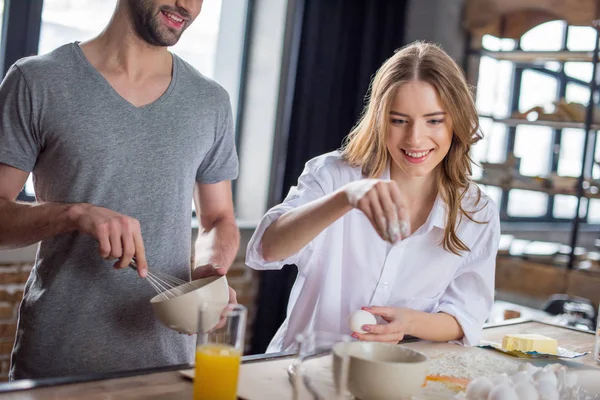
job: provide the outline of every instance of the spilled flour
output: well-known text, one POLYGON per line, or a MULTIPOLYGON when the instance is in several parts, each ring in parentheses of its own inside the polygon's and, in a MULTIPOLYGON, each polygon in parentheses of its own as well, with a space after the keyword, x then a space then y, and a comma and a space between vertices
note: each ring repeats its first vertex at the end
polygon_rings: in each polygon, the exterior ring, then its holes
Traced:
POLYGON ((438 375, 449 376, 459 378, 473 379, 477 377, 503 373, 511 374, 517 371, 520 364, 518 360, 505 357, 499 357, 492 353, 488 354, 475 354, 459 352, 432 352, 427 353, 431 360, 429 370, 429 375, 438 375))

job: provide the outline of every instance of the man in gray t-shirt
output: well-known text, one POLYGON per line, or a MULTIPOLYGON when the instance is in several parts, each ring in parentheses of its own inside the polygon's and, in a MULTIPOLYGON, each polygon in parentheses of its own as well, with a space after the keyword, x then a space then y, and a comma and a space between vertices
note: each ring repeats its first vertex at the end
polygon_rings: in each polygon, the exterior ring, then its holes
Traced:
POLYGON ((110 24, 97 38, 85 43, 70 43, 46 55, 19 60, 10 70, 0 86, 0 247, 18 247, 40 242, 35 265, 28 280, 19 312, 18 331, 11 359, 11 379, 51 377, 152 367, 193 362, 194 338, 173 331, 159 324, 148 301, 156 294, 151 285, 126 266, 135 255, 141 277, 146 276, 147 268, 190 280, 191 228, 191 201, 194 197, 204 232, 213 232, 215 245, 210 260, 194 269, 191 278, 225 273, 235 257, 240 239, 233 212, 230 181, 237 177, 238 167, 228 93, 167 50, 200 12, 201 0, 182 2, 171 0, 120 0, 110 24), (31 171, 34 179, 37 204, 21 204, 14 202, 31 171))

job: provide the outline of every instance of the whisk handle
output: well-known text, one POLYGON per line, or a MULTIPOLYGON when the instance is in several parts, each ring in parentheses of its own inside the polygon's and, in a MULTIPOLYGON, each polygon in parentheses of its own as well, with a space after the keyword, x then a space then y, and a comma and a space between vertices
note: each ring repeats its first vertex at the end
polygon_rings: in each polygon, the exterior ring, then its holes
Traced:
POLYGON ((137 271, 137 265, 135 257, 133 257, 128 266, 136 271, 137 271))

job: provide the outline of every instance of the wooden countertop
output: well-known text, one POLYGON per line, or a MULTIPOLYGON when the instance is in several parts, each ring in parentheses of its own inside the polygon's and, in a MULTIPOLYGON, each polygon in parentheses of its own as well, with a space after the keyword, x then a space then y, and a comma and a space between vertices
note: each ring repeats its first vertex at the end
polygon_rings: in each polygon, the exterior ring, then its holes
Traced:
MULTIPOLYGON (((181 366, 155 370, 140 371, 100 376, 78 377, 32 381, 26 380, 0 385, 0 390, 3 399, 24 399, 28 400, 51 399, 78 399, 95 400, 140 399, 167 400, 192 399, 192 382, 181 377, 180 370, 190 368, 190 366, 181 366)), ((600 367, 593 358, 594 335, 588 332, 532 321, 513 320, 501 325, 486 327, 483 332, 483 339, 500 343, 505 333, 537 333, 546 335, 557 339, 561 347, 577 351, 591 353, 584 356, 568 361, 592 367, 600 367)), ((474 351, 471 349, 443 343, 416 342, 414 347, 423 347, 444 349, 453 346, 453 351, 474 351)), ((274 359, 274 355, 262 355, 256 356, 244 357, 244 363, 255 363, 274 359)), ((276 358, 289 357, 289 354, 279 354, 276 358)), ((494 350, 475 349, 479 351, 492 351, 494 350)))

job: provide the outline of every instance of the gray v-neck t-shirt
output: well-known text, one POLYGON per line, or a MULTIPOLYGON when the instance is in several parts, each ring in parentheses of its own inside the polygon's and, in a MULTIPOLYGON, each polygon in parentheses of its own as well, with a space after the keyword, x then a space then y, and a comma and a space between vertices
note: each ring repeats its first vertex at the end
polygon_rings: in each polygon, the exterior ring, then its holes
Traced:
MULTIPOLYGON (((61 47, 49 54, 20 60, 10 70, 0 86, 0 162, 33 173, 36 197, 39 202, 92 203, 140 220, 149 268, 187 280, 190 276, 191 230, 191 207, 195 182, 208 184, 235 179, 239 173, 229 99, 225 90, 173 54, 172 79, 168 89, 153 103, 137 108, 121 97, 88 61, 76 42, 61 47)), ((193 362, 195 337, 180 334, 163 326, 154 315, 149 300, 156 294, 152 286, 130 269, 116 270, 98 255, 98 246, 94 238, 73 231, 41 242, 19 311, 18 330, 11 360, 10 379, 37 378, 128 370, 193 362)))

